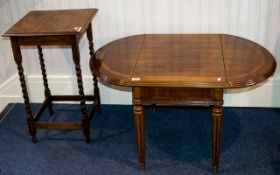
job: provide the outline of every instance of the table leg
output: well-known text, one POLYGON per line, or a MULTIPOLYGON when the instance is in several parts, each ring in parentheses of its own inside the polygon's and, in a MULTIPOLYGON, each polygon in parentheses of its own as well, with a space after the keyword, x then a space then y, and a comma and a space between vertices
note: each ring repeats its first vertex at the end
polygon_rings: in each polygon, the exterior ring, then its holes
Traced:
POLYGON ((85 97, 83 88, 82 75, 80 65, 80 59, 79 48, 76 40, 75 44, 72 45, 73 61, 74 61, 76 73, 77 78, 77 82, 79 91, 80 99, 80 107, 82 115, 83 133, 84 131, 85 139, 86 143, 90 143, 90 133, 89 118, 87 114, 86 106, 85 101, 85 97))
POLYGON ((211 121, 212 127, 211 131, 212 137, 212 171, 213 173, 217 173, 218 172, 219 162, 220 144, 221 130, 222 125, 223 107, 222 109, 223 101, 223 89, 214 89, 213 92, 213 97, 214 103, 212 109, 212 114, 211 121))
MULTIPOLYGON (((97 77, 94 75, 93 74, 93 79, 94 85, 93 83, 94 91, 94 95, 97 99, 97 104, 96 111, 97 113, 101 113, 101 106, 100 93, 98 85, 97 77)), ((90 57, 94 57, 94 46, 93 42, 92 27, 91 23, 90 23, 87 29, 87 35, 89 46, 89 51, 90 57)))
POLYGON ((139 87, 133 87, 132 91, 133 99, 133 103, 134 121, 136 136, 136 138, 138 154, 139 168, 143 170, 145 169, 145 151, 144 132, 144 111, 142 103, 142 89, 139 87))
POLYGON ((25 106, 25 110, 27 114, 27 122, 29 130, 29 132, 32 137, 33 144, 37 142, 36 133, 36 129, 34 123, 34 119, 33 117, 28 94, 25 80, 23 67, 22 66, 22 57, 19 44, 18 43, 17 38, 11 37, 11 41, 14 57, 14 59, 17 65, 18 72, 19 78, 21 85, 24 101, 25 106))
POLYGON ((43 78, 44 85, 45 91, 45 97, 47 100, 48 107, 49 111, 49 114, 52 115, 53 113, 52 102, 51 98, 51 94, 50 90, 48 86, 48 82, 47 77, 45 65, 43 55, 42 49, 40 45, 37 46, 38 50, 39 58, 40 62, 41 70, 43 78))

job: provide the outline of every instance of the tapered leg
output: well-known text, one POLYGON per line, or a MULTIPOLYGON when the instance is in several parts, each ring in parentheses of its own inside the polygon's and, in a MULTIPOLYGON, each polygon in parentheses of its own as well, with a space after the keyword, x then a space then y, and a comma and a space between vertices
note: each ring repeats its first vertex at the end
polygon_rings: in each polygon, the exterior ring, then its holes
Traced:
POLYGON ((141 96, 142 96, 141 89, 142 88, 137 87, 133 87, 133 107, 134 117, 134 121, 136 136, 137 148, 138 154, 139 168, 143 170, 145 169, 145 151, 144 132, 144 110, 143 108, 141 96))
POLYGON ((48 103, 46 104, 48 104, 49 114, 52 115, 53 113, 52 102, 51 98, 51 94, 50 90, 48 86, 48 82, 47 77, 45 65, 43 55, 42 49, 40 45, 37 46, 38 50, 39 58, 40 62, 41 70, 43 78, 44 85, 45 91, 45 98, 46 98, 48 103))
POLYGON ((217 173, 218 172, 219 164, 220 143, 221 131, 222 124, 223 108, 222 109, 223 101, 223 89, 214 89, 213 92, 213 98, 214 102, 212 110, 212 116, 211 121, 212 127, 211 131, 212 137, 212 171, 213 173, 217 173))
MULTIPOLYGON (((97 78, 94 74, 93 76, 93 80, 94 84, 93 83, 94 90, 94 94, 97 99, 97 104, 96 111, 97 113, 101 113, 101 105, 100 94, 98 84, 97 78)), ((87 30, 87 35, 89 46, 89 51, 90 57, 94 57, 94 46, 93 42, 92 27, 90 22, 88 29, 87 30)))
POLYGON ((36 133, 36 129, 34 123, 34 121, 30 104, 25 80, 23 67, 22 66, 22 57, 19 45, 17 41, 17 38, 13 37, 11 37, 11 41, 14 57, 14 59, 17 65, 18 72, 19 78, 21 85, 23 97, 24 98, 25 110, 27 114, 27 121, 29 132, 32 137, 33 144, 37 142, 36 133))
POLYGON ((88 117, 86 108, 84 91, 83 88, 82 75, 80 65, 80 57, 78 45, 78 44, 77 40, 76 43, 72 45, 73 60, 75 65, 76 74, 77 78, 77 82, 79 91, 80 99, 80 107, 82 115, 83 133, 84 131, 85 139, 86 143, 90 143, 90 132, 89 121, 89 117, 88 117))

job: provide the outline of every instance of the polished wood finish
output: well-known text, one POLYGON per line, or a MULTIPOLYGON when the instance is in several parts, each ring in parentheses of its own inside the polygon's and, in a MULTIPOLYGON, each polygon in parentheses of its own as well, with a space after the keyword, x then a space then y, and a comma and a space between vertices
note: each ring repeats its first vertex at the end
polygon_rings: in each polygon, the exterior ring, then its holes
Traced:
POLYGON ((68 35, 75 36, 80 36, 86 31, 89 24, 93 18, 97 13, 98 9, 74 9, 72 10, 48 10, 30 11, 12 27, 8 31, 7 30, 3 36, 43 36, 47 39, 47 36, 56 36, 60 35, 64 36, 68 35))
POLYGON ((45 96, 45 97, 47 100, 47 102, 49 110, 49 114, 53 115, 53 110, 51 100, 51 94, 50 90, 48 86, 48 82, 47 77, 45 65, 43 56, 42 47, 39 45, 37 46, 38 50, 39 57, 41 68, 41 70, 43 78, 44 85, 45 91, 44 90, 45 96))
POLYGON ((99 77, 101 81, 121 86, 125 86, 132 87, 134 119, 138 154, 139 166, 143 169, 145 165, 144 130, 144 121, 143 104, 201 105, 212 106, 211 118, 212 152, 212 170, 215 174, 218 170, 219 163, 220 141, 223 111, 222 107, 223 103, 223 90, 231 88, 239 88, 251 86, 264 81, 274 73, 276 66, 275 58, 268 51, 258 44, 243 38, 230 35, 218 34, 150 34, 132 36, 114 41, 100 48, 91 59, 90 66, 93 74, 99 77))
POLYGON ((138 154, 139 168, 143 170, 145 169, 145 149, 144 144, 145 146, 144 139, 144 110, 142 102, 142 89, 139 87, 134 87, 132 88, 133 100, 133 104, 134 122, 136 136, 137 148, 138 154))
MULTIPOLYGON (((96 94, 97 107, 96 109, 97 113, 101 113, 101 109, 100 105, 101 107, 100 93, 98 85, 97 76, 93 74, 92 73, 93 79, 94 94, 96 94)), ((87 35, 89 47, 89 53, 91 58, 93 58, 95 56, 94 53, 94 46, 92 32, 92 28, 91 24, 90 24, 87 30, 87 35)))
POLYGON ((143 104, 147 104, 149 105, 153 104, 168 105, 191 105, 208 106, 213 104, 212 97, 212 89, 206 88, 191 88, 173 87, 169 88, 163 87, 142 87, 142 96, 143 104))
POLYGON ((274 73, 276 67, 276 63, 271 53, 261 46, 249 40, 244 39, 239 37, 235 37, 228 35, 221 35, 221 41, 223 48, 224 60, 225 68, 227 76, 227 81, 231 88, 240 88, 250 86, 264 81, 274 73))
POLYGON ((223 89, 214 89, 212 92, 212 98, 213 102, 212 111, 211 123, 212 127, 211 126, 212 148, 212 171, 213 173, 217 173, 218 171, 219 161, 220 143, 221 132, 222 122, 223 111, 222 107, 223 103, 223 89))
POLYGON ((93 50, 92 32, 91 21, 97 13, 97 9, 76 9, 74 10, 58 10, 36 11, 32 11, 27 14, 6 32, 2 35, 5 36, 10 37, 15 61, 18 68, 18 72, 21 84, 23 95, 27 116, 27 121, 30 134, 34 143, 37 142, 36 133, 36 128, 55 129, 83 129, 85 140, 88 144, 90 141, 90 130, 89 124, 94 110, 100 109, 100 102, 99 91, 96 76, 94 80, 95 87, 94 91, 94 95, 85 95, 83 87, 81 66, 80 65, 79 40, 86 31, 89 42, 90 57, 93 57, 94 48, 93 50), (79 95, 67 95, 69 96, 52 95, 48 85, 47 74, 43 54, 42 45, 66 45, 70 46, 72 50, 73 60, 76 72, 79 95), (33 45, 37 46, 40 63, 44 85, 45 91, 45 99, 38 111, 33 115, 31 110, 22 64, 22 57, 20 47, 23 45, 33 45), (81 122, 67 122, 63 121, 55 122, 39 122, 40 117, 46 107, 48 107, 50 114, 53 114, 52 103, 54 101, 80 101, 80 107, 82 116, 81 118, 81 122), (85 101, 93 101, 93 108, 88 114, 85 101))
POLYGON ((192 34, 184 35, 156 34, 151 35, 138 35, 125 38, 114 41, 102 47, 95 53, 97 60, 90 65, 94 74, 100 77, 101 80, 114 84, 122 86, 168 87, 172 87, 231 88, 247 87, 259 83, 263 81, 273 74, 276 64, 273 56, 265 49, 259 45, 246 39, 234 36, 221 34, 192 34))

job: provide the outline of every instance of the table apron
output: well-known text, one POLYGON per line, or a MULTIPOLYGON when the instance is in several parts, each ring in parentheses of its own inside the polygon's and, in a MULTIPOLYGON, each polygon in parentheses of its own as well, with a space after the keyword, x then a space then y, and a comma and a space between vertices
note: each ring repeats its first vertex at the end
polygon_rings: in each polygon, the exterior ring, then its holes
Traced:
POLYGON ((39 45, 72 45, 76 43, 76 36, 68 35, 64 35, 66 36, 24 36, 16 37, 20 45, 32 45, 30 46, 39 45))
POLYGON ((213 105, 214 102, 213 97, 214 91, 216 89, 208 88, 190 88, 162 87, 142 87, 142 103, 144 104, 148 104, 169 105, 180 105, 201 106, 209 106, 213 105))

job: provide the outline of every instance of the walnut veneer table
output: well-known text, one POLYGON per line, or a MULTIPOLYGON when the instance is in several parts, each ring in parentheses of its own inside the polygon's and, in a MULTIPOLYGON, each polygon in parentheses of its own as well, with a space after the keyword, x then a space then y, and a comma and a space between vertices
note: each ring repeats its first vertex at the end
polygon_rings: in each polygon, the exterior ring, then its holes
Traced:
POLYGON ((83 129, 86 143, 90 142, 90 128, 89 123, 95 109, 98 113, 100 110, 100 99, 96 76, 93 76, 94 86, 94 95, 84 95, 81 69, 80 64, 79 41, 83 34, 86 32, 89 43, 89 52, 92 57, 94 53, 91 21, 97 13, 97 9, 77 9, 75 10, 58 10, 36 11, 31 11, 27 14, 7 31, 3 36, 10 37, 15 62, 16 62, 22 90, 27 116, 27 121, 30 134, 34 143, 37 142, 36 133, 36 128, 55 129, 83 129), (44 62, 43 54, 41 45, 65 45, 70 46, 72 50, 73 60, 76 72, 79 95, 52 95, 48 85, 45 63, 44 62), (37 112, 33 115, 31 108, 26 84, 22 64, 21 46, 27 46, 25 45, 37 46, 45 91, 45 100, 37 112), (52 101, 80 101, 80 107, 82 116, 80 120, 71 122, 62 121, 50 122, 39 122, 40 117, 46 107, 49 109, 49 114, 53 114, 52 101), (93 101, 93 107, 91 111, 87 112, 85 101, 93 101))
POLYGON ((212 135, 212 168, 213 172, 217 172, 218 168, 220 144, 220 136, 223 112, 222 108, 223 102, 223 89, 248 87, 264 81, 274 73, 276 67, 276 63, 274 58, 266 49, 251 41, 235 36, 219 34, 199 34, 195 35, 187 34, 178 35, 164 34, 152 34, 150 35, 140 35, 128 37, 114 41, 100 48, 91 59, 90 65, 93 74, 99 77, 101 81, 121 86, 132 87, 134 120, 138 153, 138 157, 140 168, 145 169, 144 128, 144 119, 143 104, 167 104, 190 105, 205 105, 212 106, 212 127, 211 131, 212 135))

